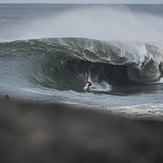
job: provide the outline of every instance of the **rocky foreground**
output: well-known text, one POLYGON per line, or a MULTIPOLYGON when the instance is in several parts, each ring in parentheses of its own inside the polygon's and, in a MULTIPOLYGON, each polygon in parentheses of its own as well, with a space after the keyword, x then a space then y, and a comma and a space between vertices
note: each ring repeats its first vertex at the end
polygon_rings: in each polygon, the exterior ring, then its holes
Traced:
POLYGON ((102 112, 95 110, 68 105, 58 104, 34 104, 19 102, 15 102, 8 100, 0 100, 0 163, 163 163, 163 122, 154 120, 134 120, 102 112))

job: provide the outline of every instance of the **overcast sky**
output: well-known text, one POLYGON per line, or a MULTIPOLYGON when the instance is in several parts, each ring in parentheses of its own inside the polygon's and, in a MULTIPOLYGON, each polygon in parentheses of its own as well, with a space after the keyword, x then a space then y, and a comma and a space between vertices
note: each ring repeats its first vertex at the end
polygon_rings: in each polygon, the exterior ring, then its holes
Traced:
POLYGON ((138 3, 139 4, 163 4, 163 0, 0 0, 0 3, 118 3, 122 4, 126 3, 130 4, 134 4, 138 3))

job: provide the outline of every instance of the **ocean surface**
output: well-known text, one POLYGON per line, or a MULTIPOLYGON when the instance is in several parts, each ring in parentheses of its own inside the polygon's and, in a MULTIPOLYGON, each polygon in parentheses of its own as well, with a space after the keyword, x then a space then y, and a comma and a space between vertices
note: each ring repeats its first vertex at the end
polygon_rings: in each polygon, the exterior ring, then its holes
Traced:
POLYGON ((163 81, 162 77, 163 73, 163 5, 84 5, 38 4, 0 4, 0 96, 2 97, 7 94, 13 99, 35 102, 62 102, 93 107, 109 110, 136 116, 163 117, 163 81), (85 90, 87 80, 91 80, 92 84, 89 91, 85 90))

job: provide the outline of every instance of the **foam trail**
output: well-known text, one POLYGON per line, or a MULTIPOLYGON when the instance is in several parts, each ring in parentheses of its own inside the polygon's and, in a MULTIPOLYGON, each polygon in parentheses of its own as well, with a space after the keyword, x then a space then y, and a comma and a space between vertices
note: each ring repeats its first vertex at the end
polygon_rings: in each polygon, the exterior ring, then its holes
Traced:
POLYGON ((97 82, 93 83, 93 85, 90 89, 91 91, 98 92, 108 92, 112 90, 111 84, 110 86, 106 81, 102 81, 99 83, 95 83, 97 82))
POLYGON ((53 13, 49 16, 43 17, 45 18, 31 20, 27 23, 18 24, 16 27, 12 27, 7 29, 3 33, 3 37, 1 37, 1 41, 6 39, 7 40, 30 39, 41 38, 64 37, 75 37, 90 38, 102 40, 108 40, 131 41, 162 41, 163 27, 163 21, 161 17, 159 17, 145 13, 138 13, 131 11, 125 7, 119 9, 108 7, 104 7, 93 7, 73 9, 68 11, 64 11, 58 14, 57 15, 53 13))

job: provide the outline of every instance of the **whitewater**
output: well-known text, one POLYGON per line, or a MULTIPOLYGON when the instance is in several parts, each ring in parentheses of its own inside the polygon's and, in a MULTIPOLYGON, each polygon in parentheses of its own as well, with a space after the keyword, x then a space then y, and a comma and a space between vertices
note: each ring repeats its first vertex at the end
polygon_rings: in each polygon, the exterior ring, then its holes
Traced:
POLYGON ((162 78, 163 74, 163 23, 162 14, 163 5, 81 5, 57 5, 7 4, 0 4, 0 94, 2 97, 7 94, 14 99, 36 102, 62 102, 93 107, 119 112, 125 114, 140 116, 157 117, 162 117, 163 113, 163 106, 162 102, 163 88, 162 78), (89 92, 85 90, 86 80, 90 80, 92 84, 89 92))

